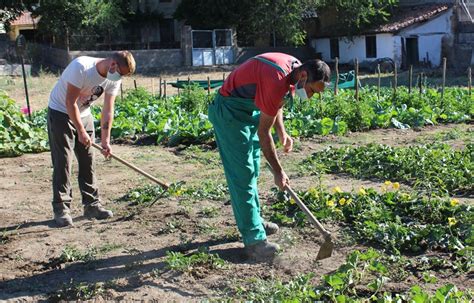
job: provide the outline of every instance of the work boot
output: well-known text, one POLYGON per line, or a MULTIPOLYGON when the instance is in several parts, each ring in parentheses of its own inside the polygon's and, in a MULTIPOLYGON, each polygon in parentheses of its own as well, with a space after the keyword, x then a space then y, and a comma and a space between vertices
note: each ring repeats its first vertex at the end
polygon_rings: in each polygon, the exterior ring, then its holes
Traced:
POLYGON ((73 226, 73 223, 72 218, 70 215, 70 211, 67 209, 59 209, 54 211, 54 219, 58 226, 61 227, 66 227, 73 226))
POLYGON ((113 215, 112 211, 105 209, 100 203, 96 203, 96 204, 89 205, 85 205, 84 208, 84 216, 89 219, 93 219, 94 218, 100 220, 109 218, 113 217, 113 215))
POLYGON ((249 245, 245 246, 245 252, 247 255, 249 259, 254 260, 259 262, 270 261, 274 258, 279 249, 280 249, 278 244, 272 243, 267 241, 267 240, 263 240, 256 243, 249 245))
POLYGON ((265 221, 262 223, 265 230, 267 236, 275 234, 279 231, 279 226, 276 224, 272 222, 269 222, 265 221))

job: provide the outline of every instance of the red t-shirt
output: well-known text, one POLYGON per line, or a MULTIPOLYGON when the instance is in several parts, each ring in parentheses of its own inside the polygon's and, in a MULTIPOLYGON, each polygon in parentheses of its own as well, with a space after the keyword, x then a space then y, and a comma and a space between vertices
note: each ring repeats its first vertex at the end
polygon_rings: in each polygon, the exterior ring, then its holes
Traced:
POLYGON ((270 62, 263 62, 255 58, 249 59, 232 72, 225 81, 219 92, 223 97, 235 97, 255 100, 255 105, 263 112, 271 116, 276 116, 283 103, 283 98, 290 90, 293 94, 294 86, 289 84, 286 77, 293 69, 301 64, 299 60, 292 56, 282 53, 265 53, 256 56, 270 62), (270 64, 274 62, 279 68, 270 64))

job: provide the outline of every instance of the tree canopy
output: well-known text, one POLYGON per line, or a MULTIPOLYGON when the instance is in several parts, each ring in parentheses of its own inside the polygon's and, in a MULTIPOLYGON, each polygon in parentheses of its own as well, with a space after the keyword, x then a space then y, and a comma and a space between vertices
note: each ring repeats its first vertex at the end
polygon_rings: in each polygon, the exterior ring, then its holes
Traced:
POLYGON ((349 36, 369 25, 383 21, 388 17, 392 8, 397 4, 399 0, 354 0, 350 1, 344 0, 224 0, 183 0, 174 14, 177 19, 183 20, 194 28, 207 29, 227 27, 236 28, 240 44, 251 44, 256 40, 270 37, 272 34, 289 45, 303 45, 307 36, 304 27, 304 19, 308 12, 316 12, 319 16, 328 11, 334 11, 336 20, 341 20, 338 24, 339 30, 346 32, 349 36))

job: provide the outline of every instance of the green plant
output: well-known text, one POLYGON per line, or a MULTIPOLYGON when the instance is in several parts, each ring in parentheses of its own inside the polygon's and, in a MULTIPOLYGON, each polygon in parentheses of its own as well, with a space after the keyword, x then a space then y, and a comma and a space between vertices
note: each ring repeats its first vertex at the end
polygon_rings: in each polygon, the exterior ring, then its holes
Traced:
POLYGON ((168 251, 166 259, 167 267, 171 270, 192 274, 200 270, 205 269, 209 270, 222 269, 226 267, 226 262, 217 255, 206 252, 201 250, 196 253, 189 255, 185 255, 179 252, 168 251))
POLYGON ((103 294, 105 291, 103 283, 89 283, 85 282, 75 283, 72 278, 68 284, 63 284, 61 288, 57 292, 49 294, 49 301, 53 302, 57 302, 77 300, 90 300, 99 295, 103 294))

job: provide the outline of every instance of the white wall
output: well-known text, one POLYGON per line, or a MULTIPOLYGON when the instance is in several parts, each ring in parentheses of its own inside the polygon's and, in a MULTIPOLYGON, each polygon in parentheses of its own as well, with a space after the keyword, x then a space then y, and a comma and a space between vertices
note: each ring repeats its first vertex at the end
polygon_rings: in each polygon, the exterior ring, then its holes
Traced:
POLYGON ((332 61, 330 57, 330 39, 328 38, 324 38, 320 39, 314 39, 311 41, 311 45, 315 50, 315 52, 320 53, 321 53, 323 61, 330 62, 332 61))
POLYGON ((441 62, 442 37, 446 35, 451 36, 452 34, 451 17, 454 10, 450 9, 449 10, 437 17, 427 22, 420 25, 415 25, 403 30, 398 33, 398 36, 406 38, 414 37, 418 37, 418 43, 419 61, 424 61, 428 56, 432 66, 435 67, 439 66, 441 62))
MULTIPOLYGON (((365 36, 360 36, 358 37, 354 37, 351 41, 347 38, 339 38, 339 63, 353 63, 354 59, 357 58, 361 62, 366 60, 371 61, 375 60, 376 58, 366 58, 366 47, 365 36)), ((393 59, 394 55, 394 43, 392 34, 378 34, 376 36, 377 58, 388 57, 393 59)), ((330 38, 324 38, 320 39, 315 39, 310 42, 316 52, 320 52, 324 61, 332 62, 334 60, 330 58, 330 38)))

